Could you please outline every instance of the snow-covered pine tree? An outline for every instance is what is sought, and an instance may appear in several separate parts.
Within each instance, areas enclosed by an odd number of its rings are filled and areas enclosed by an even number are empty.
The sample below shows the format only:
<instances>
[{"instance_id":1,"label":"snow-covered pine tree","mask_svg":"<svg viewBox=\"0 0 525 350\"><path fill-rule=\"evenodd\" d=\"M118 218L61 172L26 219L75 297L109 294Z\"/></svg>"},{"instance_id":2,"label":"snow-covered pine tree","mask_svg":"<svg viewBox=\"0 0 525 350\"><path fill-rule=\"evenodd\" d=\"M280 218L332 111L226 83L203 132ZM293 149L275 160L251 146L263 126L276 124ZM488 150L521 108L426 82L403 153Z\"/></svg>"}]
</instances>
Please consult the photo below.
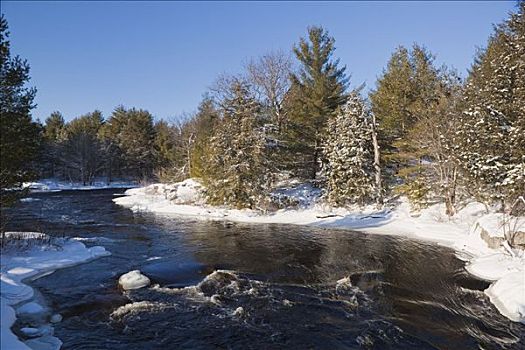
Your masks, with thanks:
<instances>
[{"instance_id":1,"label":"snow-covered pine tree","mask_svg":"<svg viewBox=\"0 0 525 350\"><path fill-rule=\"evenodd\" d=\"M240 208L257 208L266 196L272 179L272 173L269 169L270 164L267 157L265 136L259 124L260 105L250 93L248 85L241 81L234 81L231 86L231 95L222 102L222 119L215 133L210 140L210 148L209 163L205 170L203 179L207 187L208 201L212 204L225 204Z\"/></svg>"},{"instance_id":2,"label":"snow-covered pine tree","mask_svg":"<svg viewBox=\"0 0 525 350\"><path fill-rule=\"evenodd\" d=\"M374 153L374 147L372 141L372 122L369 110L357 92L353 92L345 105L340 108L339 112L328 120L328 131L324 146L324 152L326 159L323 169L327 184L327 199L330 204L341 206L356 204L363 205L378 198L377 188L375 184Z\"/></svg>"},{"instance_id":3,"label":"snow-covered pine tree","mask_svg":"<svg viewBox=\"0 0 525 350\"><path fill-rule=\"evenodd\" d=\"M467 108L463 114L461 126L457 132L458 148L457 152L460 165L477 186L473 191L478 198L490 201L499 201L506 205L511 205L517 197L525 194L525 20L525 2L521 2L517 13L513 14L506 22L496 28L494 35L490 38L487 49L479 55L471 71L466 88L466 100Z\"/></svg>"}]
</instances>

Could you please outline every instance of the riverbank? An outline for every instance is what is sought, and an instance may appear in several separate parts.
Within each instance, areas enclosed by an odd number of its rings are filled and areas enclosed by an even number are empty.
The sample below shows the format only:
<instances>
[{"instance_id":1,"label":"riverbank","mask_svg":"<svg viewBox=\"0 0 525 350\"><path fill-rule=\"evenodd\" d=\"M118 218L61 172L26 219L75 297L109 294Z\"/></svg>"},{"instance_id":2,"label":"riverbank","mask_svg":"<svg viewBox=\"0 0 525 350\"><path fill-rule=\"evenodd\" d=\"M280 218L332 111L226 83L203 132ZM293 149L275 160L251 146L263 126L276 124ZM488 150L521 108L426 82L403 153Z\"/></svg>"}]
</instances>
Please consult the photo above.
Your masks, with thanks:
<instances>
[{"instance_id":1,"label":"riverbank","mask_svg":"<svg viewBox=\"0 0 525 350\"><path fill-rule=\"evenodd\" d=\"M55 179L43 179L33 182L27 182L23 184L22 188L27 189L31 192L35 192L39 193L44 192L56 192L66 190L89 190L102 189L125 188L133 188L138 187L138 183L131 181L113 181L109 182L105 179L96 179L90 185L85 185L79 182L74 182L62 181Z\"/></svg>"},{"instance_id":2,"label":"riverbank","mask_svg":"<svg viewBox=\"0 0 525 350\"><path fill-rule=\"evenodd\" d=\"M485 292L493 303L503 315L514 321L525 323L525 251L504 247L490 248L480 235L484 231L494 238L502 238L503 231L498 221L502 218L493 214L487 214L485 206L479 203L471 203L461 210L451 219L446 217L443 205L437 204L421 211L416 215L411 211L408 202L402 199L392 208L378 211L373 208L351 210L324 206L313 197L310 204L297 209L282 209L268 213L245 209L242 210L205 206L199 183L190 179L181 183L169 185L157 184L126 191L126 196L115 198L114 202L137 212L143 211L163 215L180 215L209 220L223 220L236 222L290 224L357 230L376 234L397 235L434 242L455 249L459 258L466 261L466 269L475 276L493 282ZM297 202L309 197L305 191L296 191ZM516 225L525 231L525 220L519 220Z\"/></svg>"},{"instance_id":3,"label":"riverbank","mask_svg":"<svg viewBox=\"0 0 525 350\"><path fill-rule=\"evenodd\" d=\"M46 306L33 299L34 291L26 282L49 274L59 269L87 262L100 257L111 254L100 246L88 248L82 243L74 239L52 238L42 233L24 232L8 232L1 251L0 280L1 322L0 326L1 338L0 348L13 350L24 349L59 349L62 343L59 339L53 336L53 328L49 323L60 322L61 315L52 315ZM23 342L12 332L11 328L15 322L20 317L27 321L28 325L21 330L29 339Z\"/></svg>"}]
</instances>

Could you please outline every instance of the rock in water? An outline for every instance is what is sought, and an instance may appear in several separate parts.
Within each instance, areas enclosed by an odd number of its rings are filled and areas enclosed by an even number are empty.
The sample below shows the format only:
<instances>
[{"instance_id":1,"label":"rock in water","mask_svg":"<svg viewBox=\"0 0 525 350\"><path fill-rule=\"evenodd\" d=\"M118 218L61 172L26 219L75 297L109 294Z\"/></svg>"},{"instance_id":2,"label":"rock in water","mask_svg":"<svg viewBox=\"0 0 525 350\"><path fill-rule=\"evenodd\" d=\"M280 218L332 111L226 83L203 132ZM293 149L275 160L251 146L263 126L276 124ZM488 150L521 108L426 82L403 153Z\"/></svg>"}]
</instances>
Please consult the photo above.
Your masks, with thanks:
<instances>
[{"instance_id":1,"label":"rock in water","mask_svg":"<svg viewBox=\"0 0 525 350\"><path fill-rule=\"evenodd\" d=\"M150 283L150 279L146 276L142 274L139 270L134 270L122 275L119 279L119 285L125 290L139 289L148 286Z\"/></svg>"},{"instance_id":2,"label":"rock in water","mask_svg":"<svg viewBox=\"0 0 525 350\"><path fill-rule=\"evenodd\" d=\"M58 323L62 321L62 316L59 314L55 314L51 316L50 321L52 323Z\"/></svg>"}]
</instances>

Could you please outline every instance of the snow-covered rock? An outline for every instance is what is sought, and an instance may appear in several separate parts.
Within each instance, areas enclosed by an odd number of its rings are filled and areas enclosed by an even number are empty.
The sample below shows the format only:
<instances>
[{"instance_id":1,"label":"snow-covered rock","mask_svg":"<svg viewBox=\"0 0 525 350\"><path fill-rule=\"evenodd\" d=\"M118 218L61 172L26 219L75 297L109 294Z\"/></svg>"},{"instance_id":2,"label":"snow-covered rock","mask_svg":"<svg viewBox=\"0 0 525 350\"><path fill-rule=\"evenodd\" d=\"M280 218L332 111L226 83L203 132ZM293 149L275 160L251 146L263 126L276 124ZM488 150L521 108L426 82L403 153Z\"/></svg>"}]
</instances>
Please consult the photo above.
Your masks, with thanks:
<instances>
[{"instance_id":1,"label":"snow-covered rock","mask_svg":"<svg viewBox=\"0 0 525 350\"><path fill-rule=\"evenodd\" d=\"M58 323L62 321L62 315L58 314L55 314L51 316L50 321L52 323Z\"/></svg>"},{"instance_id":2,"label":"snow-covered rock","mask_svg":"<svg viewBox=\"0 0 525 350\"><path fill-rule=\"evenodd\" d=\"M48 313L49 311L41 305L35 302L30 302L23 305L16 310L16 314L19 316L39 316Z\"/></svg>"},{"instance_id":3,"label":"snow-covered rock","mask_svg":"<svg viewBox=\"0 0 525 350\"><path fill-rule=\"evenodd\" d=\"M243 307L238 307L233 311L232 316L236 316L239 317L243 315L244 314L244 310Z\"/></svg>"},{"instance_id":4,"label":"snow-covered rock","mask_svg":"<svg viewBox=\"0 0 525 350\"><path fill-rule=\"evenodd\" d=\"M150 283L150 279L146 276L142 274L139 270L134 270L122 275L119 279L119 285L125 290L139 289L148 286Z\"/></svg>"},{"instance_id":5,"label":"snow-covered rock","mask_svg":"<svg viewBox=\"0 0 525 350\"><path fill-rule=\"evenodd\" d=\"M203 204L204 202L203 186L199 182L194 179L188 179L181 182L177 183L171 197L168 198L176 204Z\"/></svg>"},{"instance_id":6,"label":"snow-covered rock","mask_svg":"<svg viewBox=\"0 0 525 350\"><path fill-rule=\"evenodd\" d=\"M204 188L196 179L187 179L183 181L171 184L166 184L158 183L149 185L145 187L129 189L124 193L128 196L142 197L144 202L149 202L155 199L163 199L168 201L171 203L181 205L199 205L204 204L205 200L204 192Z\"/></svg>"},{"instance_id":7,"label":"snow-covered rock","mask_svg":"<svg viewBox=\"0 0 525 350\"><path fill-rule=\"evenodd\" d=\"M289 209L294 208L307 208L312 206L321 198L322 190L309 183L301 183L293 182L291 183L285 183L277 187L270 195L272 202L277 208L285 208Z\"/></svg>"},{"instance_id":8,"label":"snow-covered rock","mask_svg":"<svg viewBox=\"0 0 525 350\"><path fill-rule=\"evenodd\" d=\"M53 327L52 327L48 325L45 325L37 328L31 327L24 327L19 330L27 337L31 338L38 337L46 335L53 335L54 331Z\"/></svg>"},{"instance_id":9,"label":"snow-covered rock","mask_svg":"<svg viewBox=\"0 0 525 350\"><path fill-rule=\"evenodd\" d=\"M491 249L497 249L502 246L503 242L509 241L516 246L522 246L525 248L525 217L513 217L500 213L488 213L478 218L473 227L473 232L481 237Z\"/></svg>"}]
</instances>

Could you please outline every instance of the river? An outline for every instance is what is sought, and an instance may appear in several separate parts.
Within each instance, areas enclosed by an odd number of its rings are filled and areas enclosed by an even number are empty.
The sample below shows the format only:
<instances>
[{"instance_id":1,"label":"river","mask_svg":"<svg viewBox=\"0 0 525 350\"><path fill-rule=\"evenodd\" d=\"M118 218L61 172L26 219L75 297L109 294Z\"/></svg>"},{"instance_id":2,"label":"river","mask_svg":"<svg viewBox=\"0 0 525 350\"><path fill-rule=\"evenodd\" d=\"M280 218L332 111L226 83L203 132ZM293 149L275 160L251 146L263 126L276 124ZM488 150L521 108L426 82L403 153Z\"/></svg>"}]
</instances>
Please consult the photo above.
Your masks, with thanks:
<instances>
[{"instance_id":1,"label":"river","mask_svg":"<svg viewBox=\"0 0 525 350\"><path fill-rule=\"evenodd\" d=\"M500 315L483 291L489 284L469 276L453 250L434 244L397 237L374 235L357 232L286 225L254 225L201 220L179 217L163 217L145 213L134 213L113 203L112 198L125 190L94 190L31 194L32 200L26 200L11 210L12 219L6 227L13 230L42 231L59 236L84 237L86 245L102 245L113 254L82 265L59 270L32 283L54 311L63 315L63 321L55 325L55 335L63 341L63 349L311 349L525 349L525 326L511 321ZM138 268L154 282L151 287L129 292L119 290L117 282L119 275Z\"/></svg>"}]
</instances>

